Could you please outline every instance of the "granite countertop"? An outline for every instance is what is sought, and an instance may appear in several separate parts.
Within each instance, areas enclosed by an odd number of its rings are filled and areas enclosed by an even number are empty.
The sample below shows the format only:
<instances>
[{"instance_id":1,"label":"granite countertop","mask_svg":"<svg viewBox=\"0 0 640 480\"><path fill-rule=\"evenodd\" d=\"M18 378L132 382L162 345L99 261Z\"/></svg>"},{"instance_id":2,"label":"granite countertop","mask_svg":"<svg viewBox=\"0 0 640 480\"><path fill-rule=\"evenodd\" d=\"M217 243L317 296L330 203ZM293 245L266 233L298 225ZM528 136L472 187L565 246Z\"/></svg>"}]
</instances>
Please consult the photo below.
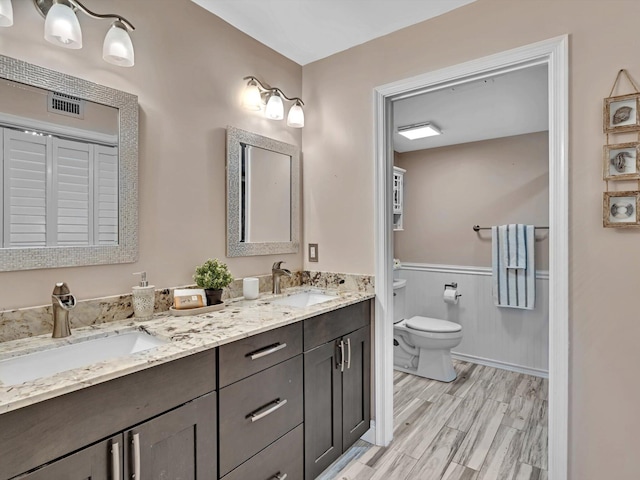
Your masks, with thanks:
<instances>
[{"instance_id":1,"label":"granite countertop","mask_svg":"<svg viewBox=\"0 0 640 480\"><path fill-rule=\"evenodd\" d=\"M0 414L4 413L154 366L299 321L374 297L373 293L357 292L339 292L326 289L311 288L307 286L288 288L283 295L262 295L256 300L247 300L240 298L229 300L223 310L192 316L172 316L167 312L155 315L152 319L144 321L126 320L75 329L70 337L62 339L52 339L49 334L0 343L0 360L28 353L86 340L130 331L143 330L157 337L165 339L169 342L149 350L75 369L16 385L3 385L0 381ZM270 300L310 290L336 295L336 299L307 307L294 307L272 304Z\"/></svg>"}]
</instances>

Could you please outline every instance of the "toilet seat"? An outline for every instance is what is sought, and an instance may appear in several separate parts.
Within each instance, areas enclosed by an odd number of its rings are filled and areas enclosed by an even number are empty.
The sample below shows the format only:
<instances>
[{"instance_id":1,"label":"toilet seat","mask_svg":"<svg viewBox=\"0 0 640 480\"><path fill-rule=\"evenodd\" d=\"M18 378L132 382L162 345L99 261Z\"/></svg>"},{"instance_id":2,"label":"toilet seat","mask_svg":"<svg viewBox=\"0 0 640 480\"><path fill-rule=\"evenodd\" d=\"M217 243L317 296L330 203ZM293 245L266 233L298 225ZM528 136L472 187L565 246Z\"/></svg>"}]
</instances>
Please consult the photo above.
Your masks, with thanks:
<instances>
[{"instance_id":1,"label":"toilet seat","mask_svg":"<svg viewBox=\"0 0 640 480\"><path fill-rule=\"evenodd\" d=\"M462 329L461 325L449 321L427 317L415 316L407 319L405 323L408 328L418 331L440 333L451 333L460 332Z\"/></svg>"}]
</instances>

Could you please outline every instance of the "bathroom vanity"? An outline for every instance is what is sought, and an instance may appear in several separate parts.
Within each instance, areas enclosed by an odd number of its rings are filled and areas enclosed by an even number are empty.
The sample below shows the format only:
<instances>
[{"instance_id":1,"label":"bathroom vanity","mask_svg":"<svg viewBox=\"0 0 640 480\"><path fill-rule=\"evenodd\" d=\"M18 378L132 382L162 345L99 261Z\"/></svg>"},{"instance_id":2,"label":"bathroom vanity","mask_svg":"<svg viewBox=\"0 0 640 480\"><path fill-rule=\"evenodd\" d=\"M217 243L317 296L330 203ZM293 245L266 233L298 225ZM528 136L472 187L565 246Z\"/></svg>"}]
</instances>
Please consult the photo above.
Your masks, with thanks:
<instances>
[{"instance_id":1,"label":"bathroom vanity","mask_svg":"<svg viewBox=\"0 0 640 480\"><path fill-rule=\"evenodd\" d=\"M338 295L334 300L307 307L294 307L272 303L267 299L231 302L224 311L193 317L159 317L144 323L106 326L100 335L140 328L155 336L171 339L166 344L121 360L73 370L12 387L0 385L0 479L57 480L215 478L228 480L273 479L313 479L370 428L370 327L372 294L351 292ZM41 339L27 339L10 343L34 348ZM96 332L74 332L75 341ZM0 345L0 357L9 355L6 345Z\"/></svg>"}]
</instances>

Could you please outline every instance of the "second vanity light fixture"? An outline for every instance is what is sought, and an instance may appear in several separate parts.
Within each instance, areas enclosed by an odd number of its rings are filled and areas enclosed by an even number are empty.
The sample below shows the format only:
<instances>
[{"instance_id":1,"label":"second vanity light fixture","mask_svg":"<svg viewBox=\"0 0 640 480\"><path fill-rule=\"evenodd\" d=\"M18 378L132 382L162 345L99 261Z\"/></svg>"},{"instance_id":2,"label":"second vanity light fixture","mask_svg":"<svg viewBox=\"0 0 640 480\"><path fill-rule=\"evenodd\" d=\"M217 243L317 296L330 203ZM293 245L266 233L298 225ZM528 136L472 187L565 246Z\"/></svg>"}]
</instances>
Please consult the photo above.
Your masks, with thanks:
<instances>
[{"instance_id":1,"label":"second vanity light fixture","mask_svg":"<svg viewBox=\"0 0 640 480\"><path fill-rule=\"evenodd\" d=\"M294 103L289 112L287 118L287 125L291 127L298 128L304 127L304 112L302 106L304 103L301 98L297 97L290 98L286 96L282 90L277 87L271 87L262 83L254 76L243 77L248 82L244 92L243 101L243 106L248 109L256 111L260 110L264 107L264 115L268 118L274 120L282 120L284 117L284 107L283 98Z\"/></svg>"},{"instance_id":2,"label":"second vanity light fixture","mask_svg":"<svg viewBox=\"0 0 640 480\"><path fill-rule=\"evenodd\" d=\"M80 11L91 18L100 19L115 19L105 37L103 47L103 60L118 66L131 67L135 63L133 46L129 33L136 28L122 16L114 14L98 14L88 9L78 0L33 0L34 6L45 19L44 38L55 45L71 49L82 49L82 32L76 11ZM13 12L11 0L0 0L0 26L9 27L13 24Z\"/></svg>"}]
</instances>

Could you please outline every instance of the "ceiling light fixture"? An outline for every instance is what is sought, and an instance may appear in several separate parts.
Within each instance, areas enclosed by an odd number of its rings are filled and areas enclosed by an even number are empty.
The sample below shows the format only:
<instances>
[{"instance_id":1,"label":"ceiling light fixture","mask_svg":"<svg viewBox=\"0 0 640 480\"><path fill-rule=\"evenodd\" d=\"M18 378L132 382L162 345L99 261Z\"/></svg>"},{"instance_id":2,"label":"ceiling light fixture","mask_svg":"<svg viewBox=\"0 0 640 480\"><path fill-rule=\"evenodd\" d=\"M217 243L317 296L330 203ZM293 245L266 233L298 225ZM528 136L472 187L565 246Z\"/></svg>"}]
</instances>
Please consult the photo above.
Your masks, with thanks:
<instances>
[{"instance_id":1,"label":"ceiling light fixture","mask_svg":"<svg viewBox=\"0 0 640 480\"><path fill-rule=\"evenodd\" d=\"M82 32L76 12L80 11L91 18L100 19L115 19L105 37L103 47L103 59L115 65L129 67L135 64L133 44L128 33L136 28L122 16L114 14L98 14L88 9L78 0L33 0L34 6L45 19L44 38L51 43L69 49L82 49ZM13 25L13 16L11 0L0 0L0 26L7 27Z\"/></svg>"},{"instance_id":2,"label":"ceiling light fixture","mask_svg":"<svg viewBox=\"0 0 640 480\"><path fill-rule=\"evenodd\" d=\"M416 124L406 126L398 127L398 133L403 136L411 140L412 140L434 136L441 135L442 131L436 126L433 123L427 122L424 123Z\"/></svg>"},{"instance_id":3,"label":"ceiling light fixture","mask_svg":"<svg viewBox=\"0 0 640 480\"><path fill-rule=\"evenodd\" d=\"M304 127L304 112L302 107L304 103L300 97L288 98L280 88L276 87L271 87L259 81L256 77L248 76L243 78L248 81L243 97L242 104L246 109L257 111L264 107L264 115L268 118L274 120L282 120L284 117L284 104L283 99L295 103L288 112L287 121L287 125L294 128L300 128Z\"/></svg>"}]
</instances>

